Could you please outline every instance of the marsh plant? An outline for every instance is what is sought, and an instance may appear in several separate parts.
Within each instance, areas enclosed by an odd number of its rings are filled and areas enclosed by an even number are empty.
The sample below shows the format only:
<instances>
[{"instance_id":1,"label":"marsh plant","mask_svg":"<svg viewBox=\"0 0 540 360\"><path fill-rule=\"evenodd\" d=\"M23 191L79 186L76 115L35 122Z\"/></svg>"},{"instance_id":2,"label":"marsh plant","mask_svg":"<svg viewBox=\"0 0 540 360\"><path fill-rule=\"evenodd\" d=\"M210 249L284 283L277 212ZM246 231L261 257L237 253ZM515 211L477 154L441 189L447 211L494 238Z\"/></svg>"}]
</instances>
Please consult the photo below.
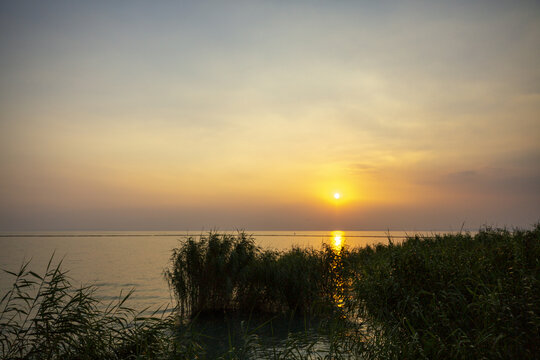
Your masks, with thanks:
<instances>
[{"instance_id":1,"label":"marsh plant","mask_svg":"<svg viewBox=\"0 0 540 360\"><path fill-rule=\"evenodd\" d=\"M143 316L141 312L133 310L126 305L132 292L120 296L118 300L106 305L97 300L95 286L75 287L61 267L61 262L54 266L52 256L43 276L29 270L29 262L24 263L18 272L4 270L5 274L13 277L13 286L3 296L0 302L0 358L5 359L123 359L132 358L142 353L150 357L156 357L177 352L171 330L173 317L158 316L158 310L149 316Z\"/></svg>"},{"instance_id":2,"label":"marsh plant","mask_svg":"<svg viewBox=\"0 0 540 360\"><path fill-rule=\"evenodd\" d=\"M379 326L388 340L386 348L399 358L493 358L536 358L540 352L540 225L536 225L534 229L529 231L485 228L475 234L440 235L429 237L410 237L402 243L358 249L350 253L350 260L357 274L354 278L354 298L350 299L360 311L360 316Z\"/></svg>"},{"instance_id":3,"label":"marsh plant","mask_svg":"<svg viewBox=\"0 0 540 360\"><path fill-rule=\"evenodd\" d=\"M100 303L95 296L96 287L74 287L60 265L52 266L52 260L43 276L30 271L27 263L17 272L5 272L14 279L13 286L0 300L0 358L5 359L312 359L429 359L439 358L462 359L536 359L540 350L540 223L531 230L482 229L475 235L467 234L412 236L397 244L392 242L358 249L324 247L320 250L296 248L281 252L264 250L256 246L253 238L242 232L235 235L211 233L198 239L188 236L173 253L170 265L165 274L178 302L176 314L165 316L146 316L126 306L130 293L107 305ZM225 319L248 315L249 320L263 314L273 320L250 326L250 321L240 320L239 331L218 335L202 331L199 320L214 317ZM287 329L285 338L272 343L276 317L295 315L309 322L316 318L318 325L301 331ZM219 341L226 343L223 348L209 349ZM214 331L217 323L208 322Z\"/></svg>"},{"instance_id":4,"label":"marsh plant","mask_svg":"<svg viewBox=\"0 0 540 360\"><path fill-rule=\"evenodd\" d=\"M173 250L170 268L165 271L165 275L178 301L178 307L182 316L197 316L206 314L230 312L267 312L271 313L292 311L302 314L319 312L333 308L333 304L337 278L341 271L336 269L336 254L329 246L320 251L309 248L294 248L285 252L263 250L255 244L254 238L243 232L236 234L221 234L213 232L199 238L189 237L181 243L179 248Z\"/></svg>"},{"instance_id":5,"label":"marsh plant","mask_svg":"<svg viewBox=\"0 0 540 360\"><path fill-rule=\"evenodd\" d=\"M321 250L293 248L284 252L264 251L254 245L253 239L245 234L227 235L212 233L199 239L189 238L173 253L172 264L166 275L177 296L182 314L192 315L213 312L243 311L248 312L295 312L304 315L338 315L343 320L328 333L334 351L331 357L340 358L361 354L362 358L535 358L540 351L540 225L536 225L531 231L484 228L474 236L467 233L425 236L411 236L398 244L392 242L350 250L325 247Z\"/></svg>"}]
</instances>

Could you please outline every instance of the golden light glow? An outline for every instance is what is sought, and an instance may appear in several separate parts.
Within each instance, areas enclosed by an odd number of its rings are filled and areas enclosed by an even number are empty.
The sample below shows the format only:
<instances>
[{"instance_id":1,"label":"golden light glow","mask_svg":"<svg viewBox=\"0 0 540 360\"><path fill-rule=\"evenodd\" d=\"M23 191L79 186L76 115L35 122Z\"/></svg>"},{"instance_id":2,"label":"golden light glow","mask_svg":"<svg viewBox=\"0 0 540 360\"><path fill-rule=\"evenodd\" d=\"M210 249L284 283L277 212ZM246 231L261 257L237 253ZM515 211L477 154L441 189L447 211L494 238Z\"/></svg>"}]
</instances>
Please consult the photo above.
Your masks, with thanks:
<instances>
[{"instance_id":1,"label":"golden light glow","mask_svg":"<svg viewBox=\"0 0 540 360\"><path fill-rule=\"evenodd\" d=\"M345 303L345 298L344 294L345 288L345 284L341 275L340 276L340 271L343 265L341 252L343 247L344 241L344 231L331 231L332 241L332 248L335 255L332 264L332 272L335 272L334 279L334 290L333 297L335 304L339 307L343 307Z\"/></svg>"},{"instance_id":2,"label":"golden light glow","mask_svg":"<svg viewBox=\"0 0 540 360\"><path fill-rule=\"evenodd\" d=\"M337 191L334 195L335 200L336 199L340 199L341 196L339 192L338 194Z\"/></svg>"},{"instance_id":3,"label":"golden light glow","mask_svg":"<svg viewBox=\"0 0 540 360\"><path fill-rule=\"evenodd\" d=\"M343 245L344 240L343 238L344 232L342 231L332 231L331 235L332 237L332 246L335 252L339 253L340 252Z\"/></svg>"}]
</instances>

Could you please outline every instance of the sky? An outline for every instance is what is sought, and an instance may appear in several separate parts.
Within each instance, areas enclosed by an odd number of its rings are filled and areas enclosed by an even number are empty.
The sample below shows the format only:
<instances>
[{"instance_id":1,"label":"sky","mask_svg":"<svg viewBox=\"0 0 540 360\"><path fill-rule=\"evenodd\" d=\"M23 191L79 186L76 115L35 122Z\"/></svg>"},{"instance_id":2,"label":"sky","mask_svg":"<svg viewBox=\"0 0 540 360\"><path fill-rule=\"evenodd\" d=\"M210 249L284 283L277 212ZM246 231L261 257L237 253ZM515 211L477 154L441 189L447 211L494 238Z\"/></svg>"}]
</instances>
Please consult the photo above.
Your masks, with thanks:
<instances>
[{"instance_id":1,"label":"sky","mask_svg":"<svg viewBox=\"0 0 540 360\"><path fill-rule=\"evenodd\" d=\"M1 1L0 5L0 231L109 230L190 230L215 229L280 230L441 230L477 229L483 225L529 227L540 220L540 3L536 1L240 1Z\"/></svg>"}]
</instances>

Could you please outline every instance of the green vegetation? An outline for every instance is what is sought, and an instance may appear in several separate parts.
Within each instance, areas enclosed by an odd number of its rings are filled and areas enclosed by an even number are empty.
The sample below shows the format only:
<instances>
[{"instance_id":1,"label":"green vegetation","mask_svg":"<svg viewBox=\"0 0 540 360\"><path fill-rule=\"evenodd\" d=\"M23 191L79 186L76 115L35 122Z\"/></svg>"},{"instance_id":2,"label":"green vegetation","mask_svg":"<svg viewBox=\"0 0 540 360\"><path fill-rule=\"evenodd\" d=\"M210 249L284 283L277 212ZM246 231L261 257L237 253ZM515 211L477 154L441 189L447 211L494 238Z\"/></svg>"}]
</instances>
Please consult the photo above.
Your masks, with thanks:
<instances>
[{"instance_id":1,"label":"green vegetation","mask_svg":"<svg viewBox=\"0 0 540 360\"><path fill-rule=\"evenodd\" d=\"M186 238L174 252L165 275L178 300L177 315L143 317L124 305L129 295L108 306L103 306L95 299L93 287L74 288L59 267L48 267L46 275L40 276L28 270L25 264L18 273L10 273L15 279L14 287L0 301L0 358L95 359L165 358L170 359L246 359L251 358L274 359L393 359L412 358L491 359L536 358L540 349L540 223L530 230L483 229L473 236L469 234L411 237L400 243L353 249L324 247L320 250L295 248L284 252L261 250L245 232L234 235L211 233L198 239ZM279 319L288 319L287 328L278 330L285 323ZM286 334L274 341L277 333Z\"/></svg>"},{"instance_id":2,"label":"green vegetation","mask_svg":"<svg viewBox=\"0 0 540 360\"><path fill-rule=\"evenodd\" d=\"M484 229L476 235L444 235L431 238L410 237L401 244L392 244L355 250L350 256L351 266L357 271L351 293L351 300L360 311L360 316L380 326L390 341L392 351L398 358L470 358L474 359L521 358L535 358L540 352L540 224L531 231Z\"/></svg>"},{"instance_id":3,"label":"green vegetation","mask_svg":"<svg viewBox=\"0 0 540 360\"><path fill-rule=\"evenodd\" d=\"M250 313L268 312L272 313L292 311L303 314L319 312L324 308L328 309L332 308L336 279L341 274L340 267L336 267L337 255L331 248L325 247L322 251L294 248L287 252L264 251L255 245L253 238L244 233L236 235L211 233L207 236L202 236L199 241L192 237L187 238L180 248L173 250L172 265L165 273L171 287L177 296L179 309L182 315L196 316L235 311Z\"/></svg>"},{"instance_id":4,"label":"green vegetation","mask_svg":"<svg viewBox=\"0 0 540 360\"><path fill-rule=\"evenodd\" d=\"M125 305L131 292L106 306L98 301L95 295L96 288L92 286L78 288L72 285L65 271L61 271L61 262L54 266L52 256L44 275L39 275L28 269L29 263L25 263L17 273L4 270L6 274L14 277L13 287L4 294L0 302L0 358L5 359L124 359L133 358L138 354L144 354L150 358L157 358L180 351L180 343L174 340L170 330L173 325L174 317L157 316L157 311L151 316L142 316L142 312L137 312Z\"/></svg>"}]
</instances>

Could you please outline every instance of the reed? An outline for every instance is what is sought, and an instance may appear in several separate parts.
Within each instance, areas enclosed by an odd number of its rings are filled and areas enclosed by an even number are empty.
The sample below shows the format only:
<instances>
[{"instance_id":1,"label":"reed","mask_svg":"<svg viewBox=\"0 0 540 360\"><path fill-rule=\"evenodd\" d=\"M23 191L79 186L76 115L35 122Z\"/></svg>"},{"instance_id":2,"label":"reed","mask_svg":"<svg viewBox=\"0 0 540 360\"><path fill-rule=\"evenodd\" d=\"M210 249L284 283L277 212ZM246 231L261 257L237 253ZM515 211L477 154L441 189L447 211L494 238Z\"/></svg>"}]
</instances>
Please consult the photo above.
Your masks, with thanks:
<instances>
[{"instance_id":1,"label":"reed","mask_svg":"<svg viewBox=\"0 0 540 360\"><path fill-rule=\"evenodd\" d=\"M467 233L426 236L410 236L402 242L350 250L343 248L338 251L325 246L321 250L293 248L284 252L263 251L252 244L249 259L239 272L226 272L233 266L224 266L219 274L220 281L233 285L227 289L220 311L247 311L296 312L305 315L327 316L331 319L341 319L327 333L333 358L348 358L358 356L368 359L393 358L534 358L540 350L540 224L530 230L481 229L475 236ZM207 239L197 243L193 238L182 244L173 257L173 265L178 263L178 253L185 253L196 244L198 250L193 259L206 259L198 269L199 273L208 274L206 267L216 261L208 259ZM269 358L279 358L284 354L298 358L317 358L311 351L316 344L302 350L294 340L281 351L273 353ZM216 234L209 234L218 242L229 241L233 243L250 238L244 234L223 238ZM196 284L202 288L220 282L206 274L205 282ZM221 263L228 264L232 257L220 251ZM204 306L190 308L192 314L205 312ZM190 268L187 260L180 259L184 270ZM188 303L191 299L179 296L179 300ZM171 285L177 280L169 273ZM201 300L195 297L192 303L201 304Z\"/></svg>"},{"instance_id":2,"label":"reed","mask_svg":"<svg viewBox=\"0 0 540 360\"><path fill-rule=\"evenodd\" d=\"M535 358L540 350L540 224L528 231L485 228L477 234L439 235L432 237L410 237L401 244L392 244L355 250L350 256L351 263L357 264L355 268L353 301L361 316L380 326L389 340L387 348L399 358Z\"/></svg>"},{"instance_id":3,"label":"reed","mask_svg":"<svg viewBox=\"0 0 540 360\"><path fill-rule=\"evenodd\" d=\"M239 294L246 292L239 287L244 283L249 274L248 270L258 258L260 251L255 245L253 239L242 233L237 236L225 234L210 233L207 237L202 237L198 242L192 237L187 238L180 248L174 249L171 259L172 263L171 268L165 271L165 276L168 281L178 300L178 307L182 316L188 313L194 314L201 312L217 312L234 308L239 299Z\"/></svg>"},{"instance_id":4,"label":"reed","mask_svg":"<svg viewBox=\"0 0 540 360\"><path fill-rule=\"evenodd\" d=\"M321 250L294 248L285 252L263 250L256 246L252 237L243 232L234 235L211 232L197 240L191 236L180 243L180 247L173 250L171 265L165 272L165 276L178 301L178 306L181 316L193 316L229 312L272 312L270 313L293 311L300 313L314 313L333 308L334 296L338 272L336 253L329 246Z\"/></svg>"},{"instance_id":5,"label":"reed","mask_svg":"<svg viewBox=\"0 0 540 360\"><path fill-rule=\"evenodd\" d=\"M67 272L61 269L61 262L54 266L52 256L43 276L29 270L29 262L24 263L18 272L3 271L13 278L13 287L5 293L0 302L0 358L5 359L128 359L143 354L156 358L177 352L176 345L170 330L173 324L173 316L166 317L155 312L149 316L143 316L142 312L135 311L126 305L132 291L120 296L118 300L107 305L100 303L95 294L96 290L94 286L75 287L67 276Z\"/></svg>"},{"instance_id":6,"label":"reed","mask_svg":"<svg viewBox=\"0 0 540 360\"><path fill-rule=\"evenodd\" d=\"M535 359L540 351L540 223L530 230L483 229L476 234L438 235L429 237L411 236L401 243L354 249L324 247L320 250L295 248L282 252L263 250L256 246L253 238L242 232L234 235L211 233L198 239L186 238L173 252L170 267L164 272L178 300L178 314L145 316L127 306L131 291L108 305L98 302L93 286L74 287L60 265L53 266L51 260L44 275L33 273L26 262L18 272L5 272L14 278L13 286L0 300L0 358L5 359L263 359L390 359L413 358ZM228 332L228 345L221 351L212 351L203 344L216 341L197 328L197 321L210 314L223 318L242 314L252 316L272 314L270 318L294 314L307 319L319 318L317 330L307 327L305 332L288 329L286 339L270 346L261 329L271 327L273 320L252 326L249 320L240 322L240 332Z\"/></svg>"}]
</instances>

